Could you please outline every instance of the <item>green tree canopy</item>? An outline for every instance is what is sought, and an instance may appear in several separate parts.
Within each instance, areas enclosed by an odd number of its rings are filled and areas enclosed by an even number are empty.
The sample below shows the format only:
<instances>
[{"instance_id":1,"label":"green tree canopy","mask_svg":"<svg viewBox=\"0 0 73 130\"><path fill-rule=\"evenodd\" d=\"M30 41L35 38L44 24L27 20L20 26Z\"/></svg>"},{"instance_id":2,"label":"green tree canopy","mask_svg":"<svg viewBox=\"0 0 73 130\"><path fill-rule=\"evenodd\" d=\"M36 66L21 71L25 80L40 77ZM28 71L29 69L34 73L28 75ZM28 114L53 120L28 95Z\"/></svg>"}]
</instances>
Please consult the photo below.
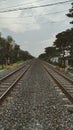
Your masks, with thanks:
<instances>
[{"instance_id":1,"label":"green tree canopy","mask_svg":"<svg viewBox=\"0 0 73 130\"><path fill-rule=\"evenodd\" d=\"M58 48L59 48L60 53L62 50L70 50L71 55L73 52L73 28L71 29L69 31L69 29L56 35L56 39L54 43L54 45Z\"/></svg>"},{"instance_id":2,"label":"green tree canopy","mask_svg":"<svg viewBox=\"0 0 73 130\"><path fill-rule=\"evenodd\" d=\"M70 10L69 8L69 13L67 15L68 17L73 18L73 2L72 4L72 8ZM73 24L73 21L69 22L72 24Z\"/></svg>"},{"instance_id":3,"label":"green tree canopy","mask_svg":"<svg viewBox=\"0 0 73 130\"><path fill-rule=\"evenodd\" d=\"M30 52L24 51L21 50L19 45L16 44L11 36L8 36L5 40L5 38L1 36L1 32L0 34L0 64L4 63L2 62L9 64L8 62L13 63L17 62L19 60L25 60L33 58L34 57L30 54L28 53ZM13 45L14 43L14 47Z\"/></svg>"},{"instance_id":4,"label":"green tree canopy","mask_svg":"<svg viewBox=\"0 0 73 130\"><path fill-rule=\"evenodd\" d=\"M52 57L57 55L57 52L56 47L53 46L45 48L45 52L48 57Z\"/></svg>"}]
</instances>

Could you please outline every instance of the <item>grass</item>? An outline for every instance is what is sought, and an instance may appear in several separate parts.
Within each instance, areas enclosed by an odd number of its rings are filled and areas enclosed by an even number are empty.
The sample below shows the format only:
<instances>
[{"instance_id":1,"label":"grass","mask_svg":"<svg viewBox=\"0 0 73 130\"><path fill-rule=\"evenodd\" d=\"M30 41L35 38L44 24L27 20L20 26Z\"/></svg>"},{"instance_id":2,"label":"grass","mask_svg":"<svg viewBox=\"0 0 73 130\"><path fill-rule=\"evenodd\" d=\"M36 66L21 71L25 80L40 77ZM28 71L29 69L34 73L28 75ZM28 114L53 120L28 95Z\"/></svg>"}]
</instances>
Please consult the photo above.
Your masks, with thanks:
<instances>
[{"instance_id":1,"label":"grass","mask_svg":"<svg viewBox=\"0 0 73 130\"><path fill-rule=\"evenodd\" d=\"M22 60L18 61L15 63L20 64L25 62Z\"/></svg>"},{"instance_id":2,"label":"grass","mask_svg":"<svg viewBox=\"0 0 73 130\"><path fill-rule=\"evenodd\" d=\"M17 61L16 63L8 65L4 66L6 65L1 66L3 65L0 65L0 70L4 69L8 69L13 68L18 66L20 64L25 62L22 60L21 61Z\"/></svg>"},{"instance_id":3,"label":"grass","mask_svg":"<svg viewBox=\"0 0 73 130\"><path fill-rule=\"evenodd\" d=\"M5 65L1 66L3 65L0 65L0 70L5 69Z\"/></svg>"}]
</instances>

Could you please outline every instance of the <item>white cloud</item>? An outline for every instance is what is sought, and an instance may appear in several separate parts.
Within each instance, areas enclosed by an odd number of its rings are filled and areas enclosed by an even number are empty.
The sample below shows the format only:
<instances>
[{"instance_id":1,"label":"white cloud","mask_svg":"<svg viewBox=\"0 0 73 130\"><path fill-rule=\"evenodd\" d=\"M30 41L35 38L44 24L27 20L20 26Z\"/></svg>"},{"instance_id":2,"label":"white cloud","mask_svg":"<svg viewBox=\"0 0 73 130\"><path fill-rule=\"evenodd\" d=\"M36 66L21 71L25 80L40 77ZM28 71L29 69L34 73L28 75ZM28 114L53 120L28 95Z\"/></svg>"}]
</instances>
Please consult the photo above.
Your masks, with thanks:
<instances>
[{"instance_id":1,"label":"white cloud","mask_svg":"<svg viewBox=\"0 0 73 130\"><path fill-rule=\"evenodd\" d=\"M69 4L63 5L53 6L49 7L33 9L29 10L18 11L10 13L6 13L0 14L0 31L1 29L3 36L11 35L15 40L17 44L18 42L22 49L27 50L32 54L32 55L37 56L41 53L44 52L44 48L45 48L52 45L54 40L55 40L55 35L60 32L70 27L71 25L69 23L70 19L65 16L66 13L68 13L68 9L72 6ZM63 0L41 0L26 0L28 1L20 0L6 0L6 2L3 2L3 4L0 3L2 6L0 8L5 8L17 5L18 4L22 4L22 7L31 6L31 5L34 6L41 4L50 3L48 4L53 3L61 1L65 1ZM64 11L65 9L65 5L67 11L65 12L54 14L52 14L50 13ZM36 16L38 15L42 15L44 16L40 16L42 17ZM43 15L43 14L45 14L48 13L48 15ZM31 15L30 16L30 17L27 16ZM23 43L22 45L20 44ZM30 3L32 4L29 4ZM25 41L27 42L24 42Z\"/></svg>"},{"instance_id":2,"label":"white cloud","mask_svg":"<svg viewBox=\"0 0 73 130\"><path fill-rule=\"evenodd\" d=\"M30 53L36 57L38 57L39 54L44 52L44 48L49 47L47 46L52 46L53 42L55 39L55 35L56 34L52 35L50 39L49 38L46 40L45 40L38 42L32 43L34 42L31 43L30 41L30 45L28 41L24 41L23 45L22 43L21 45L21 49L24 49L29 51L30 52L32 52ZM33 51L34 49L34 53ZM30 51L30 50L31 50L32 51Z\"/></svg>"},{"instance_id":3,"label":"white cloud","mask_svg":"<svg viewBox=\"0 0 73 130\"><path fill-rule=\"evenodd\" d=\"M9 12L5 13L1 13L0 18L1 19L0 22L0 28L1 30L5 28L6 28L14 32L22 32L27 31L40 29L40 25L37 23L36 19L32 14L32 10L25 10L27 11L22 10L24 11L11 12L13 13ZM28 4L23 4L24 8L25 7L28 5L29 6L30 5L28 1L26 3ZM21 4L24 2L22 1L19 3ZM27 17L30 15L31 15L31 17ZM9 3L8 6L9 8ZM32 3L31 1L30 3ZM11 4L10 5L11 7Z\"/></svg>"},{"instance_id":4,"label":"white cloud","mask_svg":"<svg viewBox=\"0 0 73 130\"><path fill-rule=\"evenodd\" d=\"M63 9L64 7L64 5L60 5L59 7L58 5L56 10L56 6L50 7L42 8L27 10L18 11L10 13L9 12L7 13L0 14L0 30L4 29L5 28L9 29L9 30L17 33L20 32L35 30L36 30L40 29L41 25L41 21L40 23L41 20L42 22L45 21L45 22L47 21L51 22L49 21L62 22L60 21L67 19L64 17L64 13L60 15L56 14L54 18L53 15L46 15L48 16L43 15L42 17L35 16L38 15L40 15L44 13L49 13L50 11L53 12L57 10L58 11ZM26 7L39 5L49 3L55 3L54 0L50 1L52 0L49 0L49 2L46 0L42 1L38 0L37 2L37 0L33 1L33 0L30 1L28 0L24 2L23 0L19 0L17 1L19 2L15 2L18 0L12 0L14 1L9 2L9 0L6 0L4 5L3 3L2 6L4 8L5 8L9 7L10 5L10 7L14 5L22 5L22 7ZM59 2L60 0L59 1L57 0L56 2ZM30 16L32 17L27 17Z\"/></svg>"},{"instance_id":5,"label":"white cloud","mask_svg":"<svg viewBox=\"0 0 73 130\"><path fill-rule=\"evenodd\" d=\"M32 17L28 17L20 18L21 17L14 15L16 14L11 14L11 12L8 16L4 15L6 16L2 15L0 17L1 17L0 24L0 29L6 28L14 32L21 32L27 31L30 30L28 31L33 30L35 29L35 30L40 28L40 27L37 23L34 17L30 18Z\"/></svg>"}]
</instances>

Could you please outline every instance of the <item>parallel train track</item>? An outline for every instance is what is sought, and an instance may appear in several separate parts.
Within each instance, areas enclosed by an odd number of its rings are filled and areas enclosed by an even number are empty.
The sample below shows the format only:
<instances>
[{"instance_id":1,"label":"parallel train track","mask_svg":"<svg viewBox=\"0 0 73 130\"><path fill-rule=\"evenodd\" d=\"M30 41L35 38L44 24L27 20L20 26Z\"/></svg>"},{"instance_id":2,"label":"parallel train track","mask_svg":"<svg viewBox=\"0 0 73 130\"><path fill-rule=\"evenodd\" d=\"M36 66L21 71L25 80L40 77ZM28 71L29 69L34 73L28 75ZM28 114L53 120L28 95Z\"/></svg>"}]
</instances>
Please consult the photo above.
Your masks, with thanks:
<instances>
[{"instance_id":1,"label":"parallel train track","mask_svg":"<svg viewBox=\"0 0 73 130\"><path fill-rule=\"evenodd\" d=\"M14 71L5 76L0 79L0 104L1 104L11 91L20 80L28 69L30 68L31 64L27 65L23 65Z\"/></svg>"},{"instance_id":2,"label":"parallel train track","mask_svg":"<svg viewBox=\"0 0 73 130\"><path fill-rule=\"evenodd\" d=\"M53 79L58 85L59 87L69 100L73 103L73 80L68 77L61 72L55 69L51 66L49 65L48 67L45 61L43 64L43 65L45 69Z\"/></svg>"}]
</instances>

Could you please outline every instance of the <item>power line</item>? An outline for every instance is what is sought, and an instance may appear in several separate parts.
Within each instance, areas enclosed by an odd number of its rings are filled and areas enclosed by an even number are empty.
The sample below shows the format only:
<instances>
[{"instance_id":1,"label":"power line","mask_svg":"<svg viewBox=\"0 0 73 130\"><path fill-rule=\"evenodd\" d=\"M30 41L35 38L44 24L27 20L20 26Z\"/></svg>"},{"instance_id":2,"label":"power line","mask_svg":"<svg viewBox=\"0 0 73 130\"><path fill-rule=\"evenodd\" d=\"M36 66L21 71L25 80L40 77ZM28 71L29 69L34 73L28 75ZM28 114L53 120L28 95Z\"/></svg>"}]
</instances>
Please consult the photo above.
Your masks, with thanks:
<instances>
[{"instance_id":1,"label":"power line","mask_svg":"<svg viewBox=\"0 0 73 130\"><path fill-rule=\"evenodd\" d=\"M27 6L32 4L36 2L40 2L37 0L31 3L32 2L25 2L21 4L17 4L17 5L5 8L0 8L1 9L7 9L16 7L20 6L27 5ZM44 2L45 2L45 1L44 0Z\"/></svg>"},{"instance_id":2,"label":"power line","mask_svg":"<svg viewBox=\"0 0 73 130\"><path fill-rule=\"evenodd\" d=\"M19 6L27 5L27 6L32 4L36 4L36 2L45 2L45 0L40 1L38 0L37 0L33 2L28 2L30 1L26 2L22 3L23 4L18 4L14 6L12 6L10 7L10 6L6 8L0 8L0 9L4 10L3 9L5 10L11 8L10 9L15 7L16 8ZM40 3L43 4L45 3ZM3 0L5 1L7 0ZM46 2L45 4L47 4ZM40 5L39 4L39 6L40 6Z\"/></svg>"},{"instance_id":3,"label":"power line","mask_svg":"<svg viewBox=\"0 0 73 130\"><path fill-rule=\"evenodd\" d=\"M16 19L27 17L42 17L43 16L56 14L61 13L68 11L69 10L65 10L63 11L59 11L50 13L46 13L38 15L31 15L25 16L19 17L21 16L17 17L7 17L9 16L5 17L7 16L3 17L5 16L0 16L0 18L11 18L9 19L14 18L18 18Z\"/></svg>"},{"instance_id":4,"label":"power line","mask_svg":"<svg viewBox=\"0 0 73 130\"><path fill-rule=\"evenodd\" d=\"M12 24L28 24L24 22L24 17L1 17L1 18L10 18L11 19L11 18L16 18L16 19L19 19L19 22L21 18L22 18L22 23L18 22L17 23L14 23L14 22L16 22L15 20L13 23L12 22L7 22L7 23L12 23ZM25 17L32 17L35 16L35 17L38 16L41 17L41 16L45 16L50 14L57 14L57 13L61 13L67 11L68 10L60 11L61 12L45 13L46 14L34 15L32 16L31 14L30 16L25 16ZM57 23L58 21L56 22L55 21L48 21L48 23ZM33 24L33 22L31 22L31 24ZM64 19L63 21L65 21ZM4 23L6 23L6 21ZM28 23L29 25L30 23ZM41 24L41 23L39 22ZM1 22L0 22L1 23ZM3 23L3 22L2 23ZM43 23L43 22L42 23Z\"/></svg>"},{"instance_id":5,"label":"power line","mask_svg":"<svg viewBox=\"0 0 73 130\"><path fill-rule=\"evenodd\" d=\"M35 0L37 1L31 2L27 1L29 2L24 2L20 4L17 4L17 5L5 8L0 8L1 9L5 9L12 8L20 6L23 6L24 4L27 5L32 4L36 2L45 2L45 0L41 0L43 1ZM6 0L1 0L4 1L8 1ZM47 4L46 2L45 4Z\"/></svg>"},{"instance_id":6,"label":"power line","mask_svg":"<svg viewBox=\"0 0 73 130\"><path fill-rule=\"evenodd\" d=\"M3 2L8 0L1 0L0 2Z\"/></svg>"},{"instance_id":7,"label":"power line","mask_svg":"<svg viewBox=\"0 0 73 130\"><path fill-rule=\"evenodd\" d=\"M67 1L55 3L49 4L40 5L28 7L23 7L12 9L11 9L0 11L0 13L11 12L22 10L33 9L43 7L53 6L61 4L69 3L69 2L73 1L73 0L67 0Z\"/></svg>"},{"instance_id":8,"label":"power line","mask_svg":"<svg viewBox=\"0 0 73 130\"><path fill-rule=\"evenodd\" d=\"M43 24L47 24L52 23L53 24L59 22L57 21L49 21L47 20L46 22L34 23L27 23L21 22L9 23L7 24L16 24L14 25L19 24L23 25L21 24L30 25ZM60 21L63 22L67 22L64 20ZM5 24L3 22L1 23L0 24Z\"/></svg>"}]
</instances>

